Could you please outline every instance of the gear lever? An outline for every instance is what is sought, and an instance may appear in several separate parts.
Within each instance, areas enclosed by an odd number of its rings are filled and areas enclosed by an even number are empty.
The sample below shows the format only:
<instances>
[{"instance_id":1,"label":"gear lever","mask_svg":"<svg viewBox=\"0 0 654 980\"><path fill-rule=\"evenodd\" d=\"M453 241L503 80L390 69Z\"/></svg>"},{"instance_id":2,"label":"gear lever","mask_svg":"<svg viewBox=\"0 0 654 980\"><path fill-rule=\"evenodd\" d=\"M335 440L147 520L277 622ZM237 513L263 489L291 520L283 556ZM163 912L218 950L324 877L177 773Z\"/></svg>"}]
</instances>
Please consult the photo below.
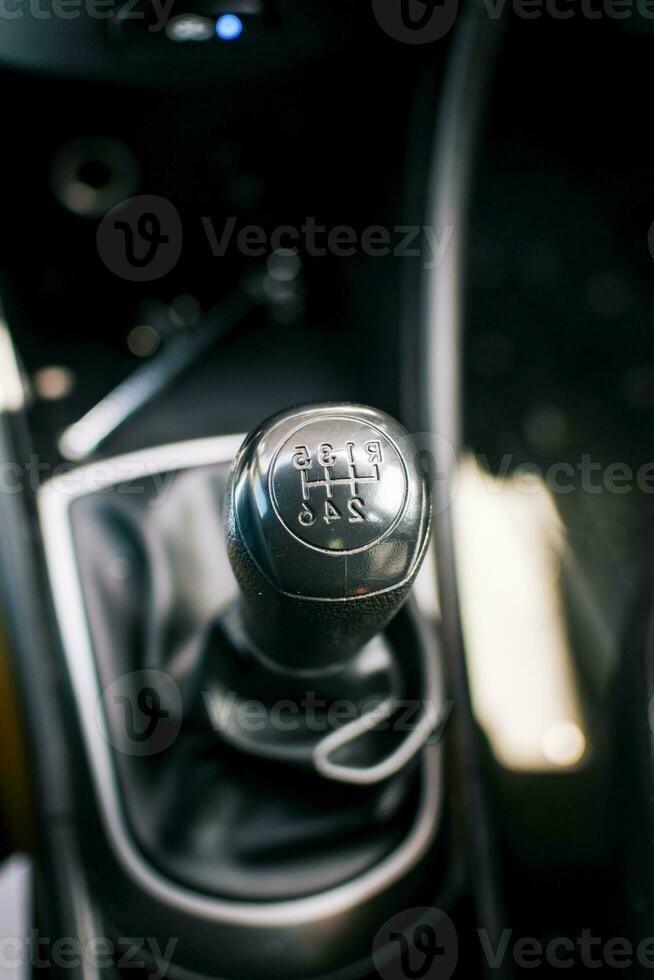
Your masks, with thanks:
<instances>
[{"instance_id":1,"label":"gear lever","mask_svg":"<svg viewBox=\"0 0 654 980\"><path fill-rule=\"evenodd\" d=\"M197 462L185 466L178 446L167 447L166 494L147 468L137 482L118 460L121 481L74 499L69 518L92 641L90 666L107 692L119 680L121 695L103 697L110 761L118 773L116 806L137 830L139 848L168 880L226 902L260 905L321 896L376 879L385 862L413 880L413 853L425 856L438 822L440 776L438 743L447 721L436 632L411 601L388 623L404 599L425 550L429 523L428 495L414 445L399 424L373 410L343 403L294 409L272 419L247 438L229 477L228 459L235 444L203 439L187 451L198 454ZM138 707L145 683L151 695L146 714L158 721L151 742L126 741L124 698ZM229 544L243 594L228 572L220 516L227 509ZM124 556L131 570L127 579L113 575L114 558ZM381 921L403 900L387 897L384 877ZM347 923L362 899L346 903ZM172 742L160 750L159 736L172 733ZM306 961L295 974L306 975Z\"/></svg>"},{"instance_id":2,"label":"gear lever","mask_svg":"<svg viewBox=\"0 0 654 980\"><path fill-rule=\"evenodd\" d=\"M226 527L229 556L241 589L240 616L245 633L255 652L270 666L297 676L323 674L342 669L361 648L392 619L406 598L426 550L430 524L430 505L426 479L410 436L393 418L373 408L349 403L327 403L288 410L266 421L247 438L235 461L226 498Z\"/></svg>"}]
</instances>

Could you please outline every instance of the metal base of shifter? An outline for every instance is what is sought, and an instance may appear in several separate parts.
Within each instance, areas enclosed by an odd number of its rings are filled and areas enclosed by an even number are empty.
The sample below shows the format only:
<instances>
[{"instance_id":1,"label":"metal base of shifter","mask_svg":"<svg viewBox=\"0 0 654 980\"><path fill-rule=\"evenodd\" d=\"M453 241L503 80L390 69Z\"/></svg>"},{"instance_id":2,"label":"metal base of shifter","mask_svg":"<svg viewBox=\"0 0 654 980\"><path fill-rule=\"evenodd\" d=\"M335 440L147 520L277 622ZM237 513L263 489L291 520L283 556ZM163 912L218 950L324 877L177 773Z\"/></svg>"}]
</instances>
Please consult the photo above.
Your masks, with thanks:
<instances>
[{"instance_id":1,"label":"metal base of shifter","mask_svg":"<svg viewBox=\"0 0 654 980\"><path fill-rule=\"evenodd\" d=\"M108 696L117 680L144 669L151 684L157 672L182 682L207 635L198 636L197 622L216 621L236 596L236 586L209 516L212 511L219 531L219 508L230 461L241 439L211 439L148 451L86 467L42 487L40 509L49 570L66 660L97 799L101 824L83 841L85 860L98 881L98 900L109 909L119 935L137 923L143 935L179 937L173 968L208 975L293 978L318 976L360 963L364 973L373 933L397 908L433 899L436 837L441 813L441 745L433 741L421 751L417 766L403 775L399 794L392 779L378 788L338 786L318 775L293 776L281 781L276 762L263 781L261 763L226 745L224 757L196 715L181 718L181 730L170 746L156 754L126 754L111 728L117 716ZM234 800L230 778L252 784L252 810L265 797L261 829L279 792L299 801L309 783L332 788L316 796L315 816L348 795L349 829L334 832L355 845L339 864L330 857L321 869L315 855L296 854L292 834L278 836L277 848L261 856L295 865L286 896L274 877L257 879L251 894L227 874L210 888L206 850L190 861L186 848L192 799L206 802L206 831ZM145 530L143 540L163 549L174 574L157 585L172 589L181 605L160 619L161 634L138 630L146 605L138 585L146 566L143 549L130 543L135 525ZM427 630L432 685L427 699L440 718L443 702L431 630ZM155 658L163 637L175 651L167 664ZM397 630L422 630L420 617L409 613ZM164 778L172 753L180 764L174 781ZM297 812L299 839L307 840L306 813ZM232 812L232 831L238 836L244 826ZM184 534L170 536L171 521L184 527ZM215 780L221 770L227 780L216 791ZM172 709L166 722L174 728L178 720ZM180 683L187 706L193 693ZM188 516L205 507L197 524ZM189 883L191 865L196 883ZM271 958L272 943L279 958Z\"/></svg>"}]
</instances>

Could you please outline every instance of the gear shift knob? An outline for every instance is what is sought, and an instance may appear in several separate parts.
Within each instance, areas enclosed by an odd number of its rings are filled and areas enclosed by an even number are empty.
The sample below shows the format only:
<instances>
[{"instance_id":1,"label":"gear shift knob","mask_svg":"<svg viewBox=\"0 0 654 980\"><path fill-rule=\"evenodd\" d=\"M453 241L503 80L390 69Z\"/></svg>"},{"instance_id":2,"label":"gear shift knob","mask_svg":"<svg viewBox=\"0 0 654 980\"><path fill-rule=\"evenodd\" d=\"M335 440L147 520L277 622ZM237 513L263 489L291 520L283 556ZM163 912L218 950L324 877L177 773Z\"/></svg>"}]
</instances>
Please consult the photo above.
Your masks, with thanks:
<instances>
[{"instance_id":1,"label":"gear shift knob","mask_svg":"<svg viewBox=\"0 0 654 980\"><path fill-rule=\"evenodd\" d=\"M276 665L294 673L315 673L340 667L395 615L406 597L423 558L429 536L430 504L426 479L410 436L392 417L370 407L346 403L327 403L288 410L267 420L247 437L234 463L227 494L226 530L230 559L242 591L242 616L246 635L257 651Z\"/></svg>"}]
</instances>

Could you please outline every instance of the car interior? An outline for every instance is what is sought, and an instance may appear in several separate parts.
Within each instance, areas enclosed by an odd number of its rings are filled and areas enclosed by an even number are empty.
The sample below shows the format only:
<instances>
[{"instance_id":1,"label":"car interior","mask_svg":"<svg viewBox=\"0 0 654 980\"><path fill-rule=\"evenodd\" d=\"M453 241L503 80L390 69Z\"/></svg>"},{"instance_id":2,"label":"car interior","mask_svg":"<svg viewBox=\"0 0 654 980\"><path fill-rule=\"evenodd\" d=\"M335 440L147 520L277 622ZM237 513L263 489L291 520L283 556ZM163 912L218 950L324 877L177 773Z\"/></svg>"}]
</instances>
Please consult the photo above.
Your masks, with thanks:
<instances>
[{"instance_id":1,"label":"car interior","mask_svg":"<svg viewBox=\"0 0 654 980\"><path fill-rule=\"evenodd\" d=\"M647 0L0 0L0 67L4 94L0 192L0 978L8 980L374 980L494 978L615 970L645 978L654 967L654 341L647 304L654 295L654 154L646 110L654 45L654 6Z\"/></svg>"}]
</instances>

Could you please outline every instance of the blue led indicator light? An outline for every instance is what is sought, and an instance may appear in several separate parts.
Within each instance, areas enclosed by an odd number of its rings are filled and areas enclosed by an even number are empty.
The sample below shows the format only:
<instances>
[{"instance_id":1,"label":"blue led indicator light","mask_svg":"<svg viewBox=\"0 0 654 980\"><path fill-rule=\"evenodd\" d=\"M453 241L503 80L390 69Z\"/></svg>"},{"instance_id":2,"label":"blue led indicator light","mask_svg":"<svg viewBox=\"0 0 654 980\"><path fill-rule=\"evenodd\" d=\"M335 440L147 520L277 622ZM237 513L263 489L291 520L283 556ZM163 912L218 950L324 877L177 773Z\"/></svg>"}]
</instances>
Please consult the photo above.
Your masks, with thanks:
<instances>
[{"instance_id":1,"label":"blue led indicator light","mask_svg":"<svg viewBox=\"0 0 654 980\"><path fill-rule=\"evenodd\" d=\"M219 38L226 41L233 40L239 37L243 30L243 22L236 14L224 14L217 19L215 27L216 33Z\"/></svg>"}]
</instances>

